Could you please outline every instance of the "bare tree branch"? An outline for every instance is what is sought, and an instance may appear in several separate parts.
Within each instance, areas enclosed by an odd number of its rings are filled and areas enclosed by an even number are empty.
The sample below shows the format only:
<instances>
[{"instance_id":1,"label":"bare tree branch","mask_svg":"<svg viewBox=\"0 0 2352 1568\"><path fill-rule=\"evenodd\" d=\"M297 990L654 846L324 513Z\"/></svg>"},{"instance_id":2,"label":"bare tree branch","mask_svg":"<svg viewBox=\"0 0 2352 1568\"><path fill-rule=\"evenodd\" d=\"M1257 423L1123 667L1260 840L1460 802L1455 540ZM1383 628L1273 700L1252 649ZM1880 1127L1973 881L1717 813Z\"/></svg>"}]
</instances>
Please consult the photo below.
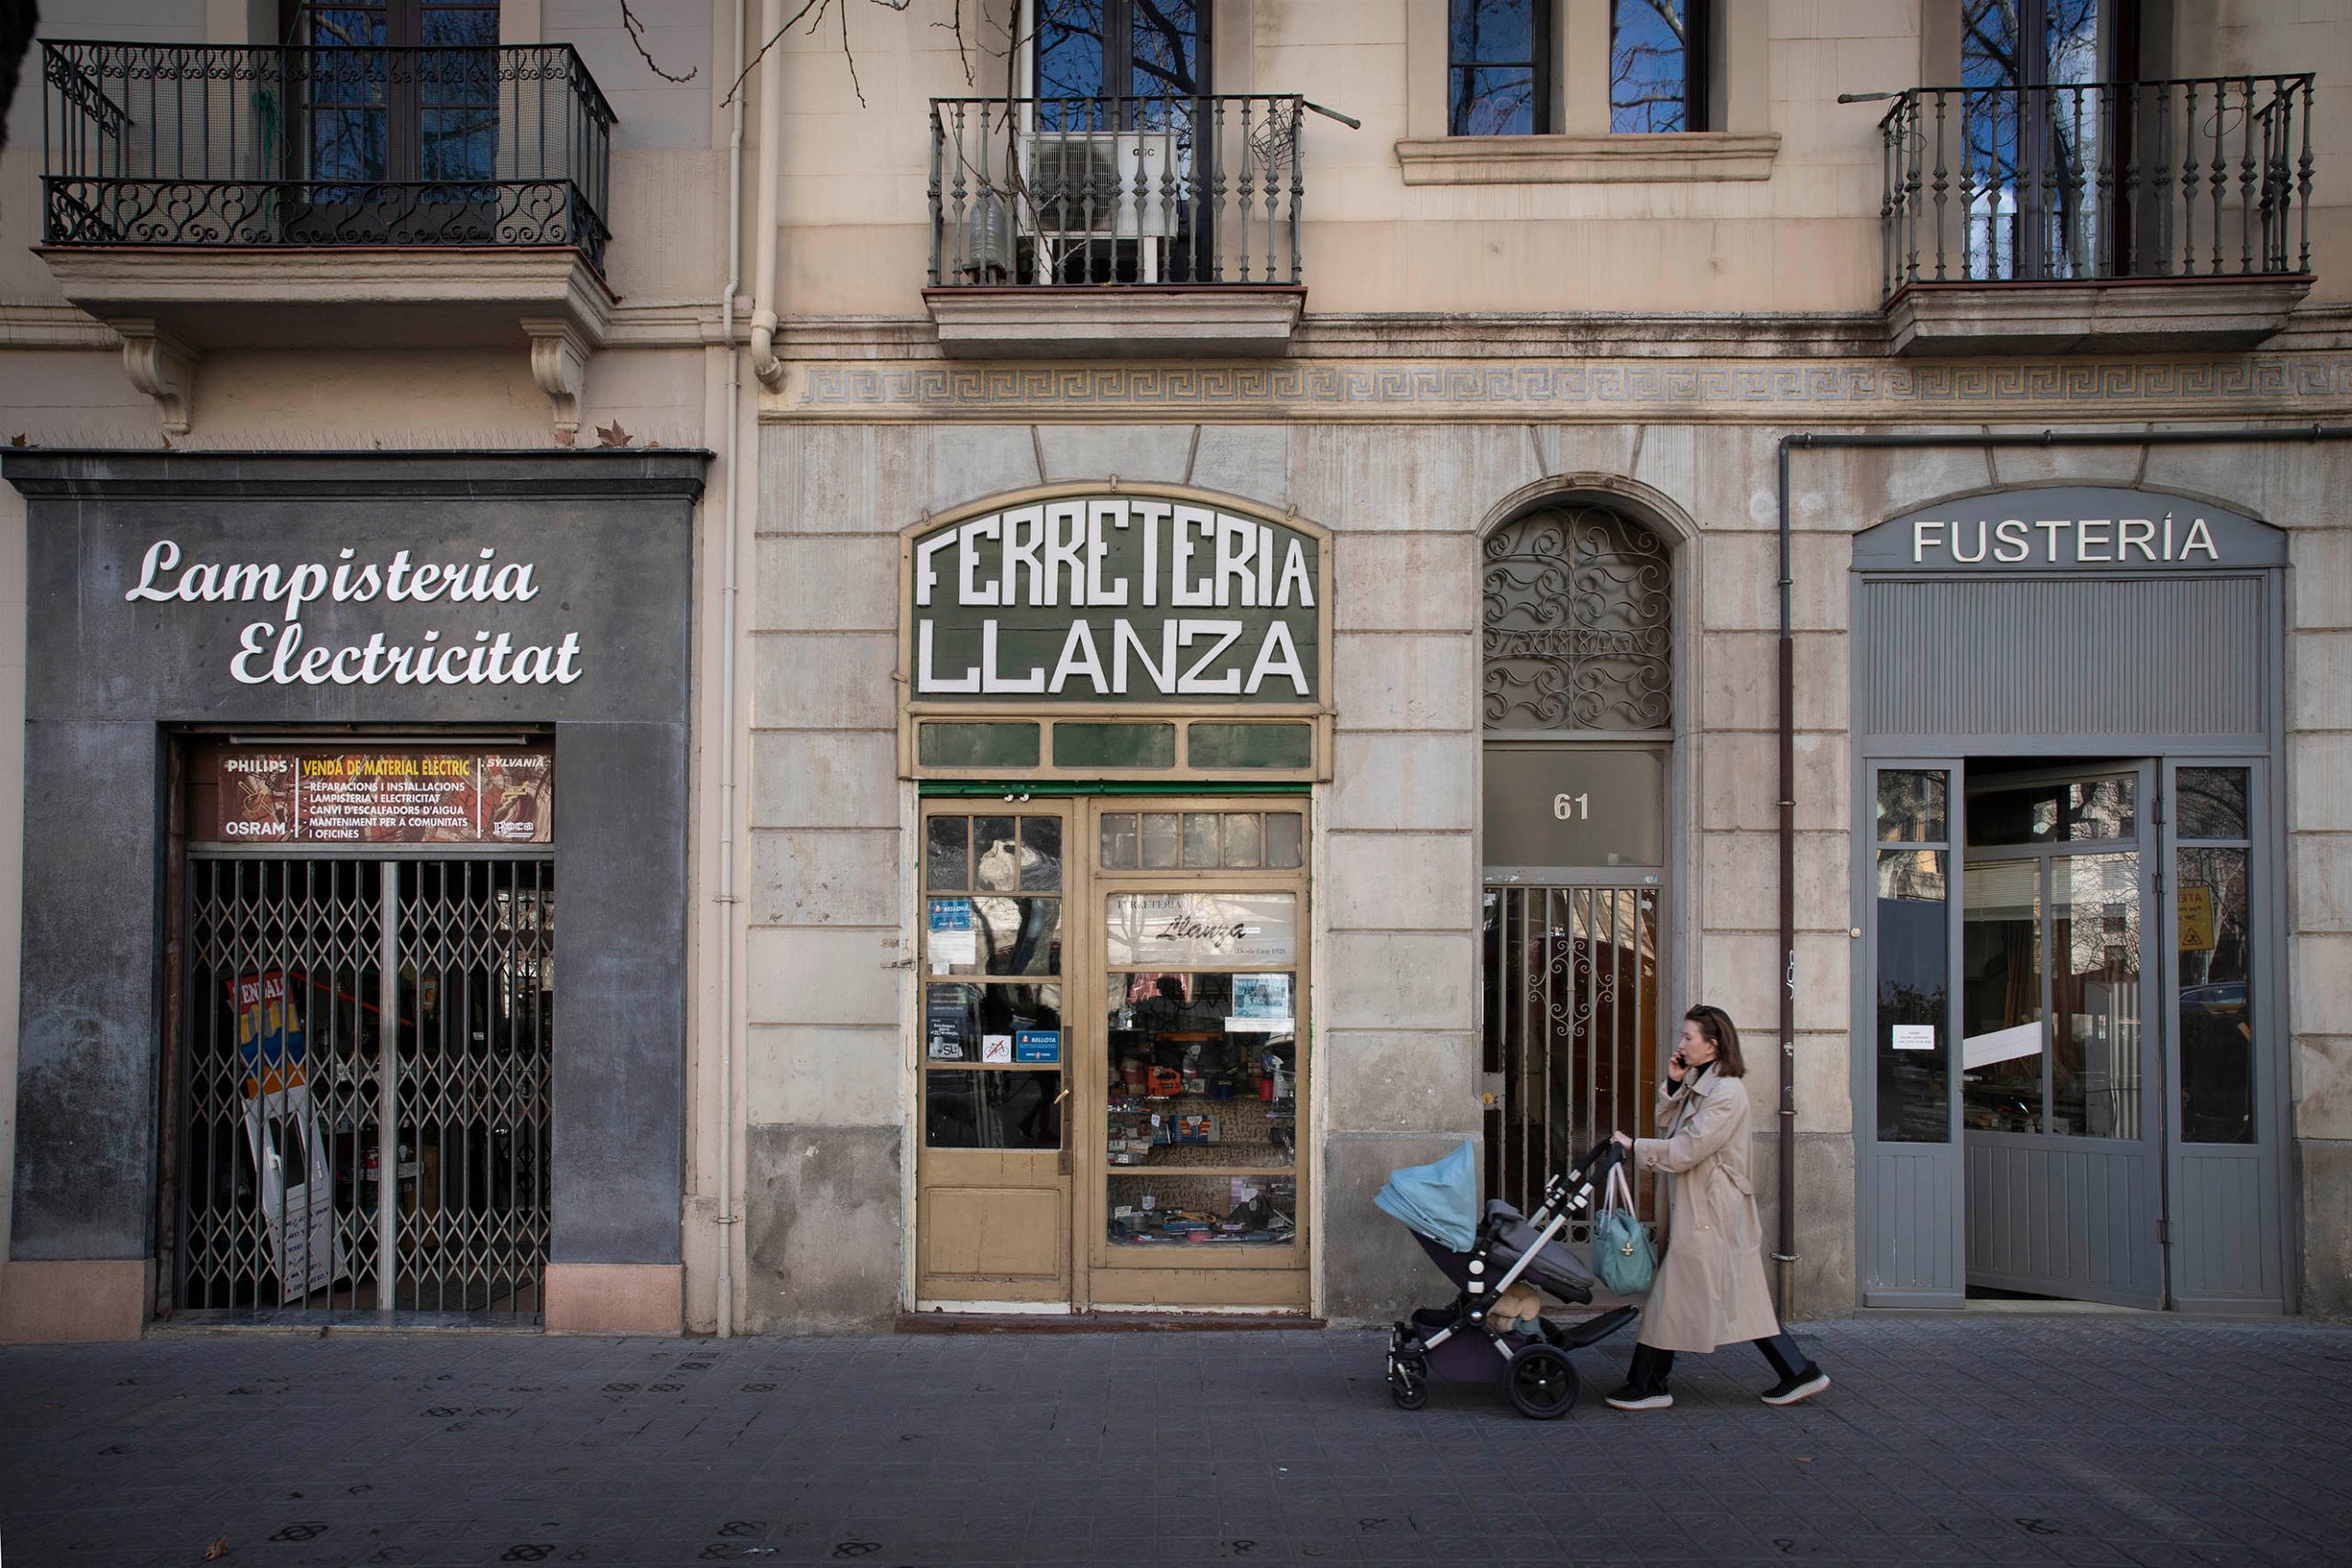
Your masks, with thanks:
<instances>
[{"instance_id":1,"label":"bare tree branch","mask_svg":"<svg viewBox=\"0 0 2352 1568\"><path fill-rule=\"evenodd\" d=\"M683 74L674 74L665 70L654 60L644 40L644 25L632 10L628 0L618 0L623 24L641 58L656 75L673 84L683 84L693 80L698 73L698 67L691 67Z\"/></svg>"},{"instance_id":2,"label":"bare tree branch","mask_svg":"<svg viewBox=\"0 0 2352 1568\"><path fill-rule=\"evenodd\" d=\"M729 87L719 107L731 106L744 81L772 49L805 17L808 20L807 31L811 37L832 10L836 0L804 0L801 6L751 57ZM866 107L849 36L847 17L849 0L842 0L842 9L837 13L844 51L860 107ZM912 0L867 0L868 4L897 12L906 12Z\"/></svg>"},{"instance_id":3,"label":"bare tree branch","mask_svg":"<svg viewBox=\"0 0 2352 1568\"><path fill-rule=\"evenodd\" d=\"M977 90L977 81L968 45L963 31L963 11L965 0L954 0L951 20L946 22L934 21L930 25L935 28L947 28L953 32L959 61L968 89Z\"/></svg>"}]
</instances>

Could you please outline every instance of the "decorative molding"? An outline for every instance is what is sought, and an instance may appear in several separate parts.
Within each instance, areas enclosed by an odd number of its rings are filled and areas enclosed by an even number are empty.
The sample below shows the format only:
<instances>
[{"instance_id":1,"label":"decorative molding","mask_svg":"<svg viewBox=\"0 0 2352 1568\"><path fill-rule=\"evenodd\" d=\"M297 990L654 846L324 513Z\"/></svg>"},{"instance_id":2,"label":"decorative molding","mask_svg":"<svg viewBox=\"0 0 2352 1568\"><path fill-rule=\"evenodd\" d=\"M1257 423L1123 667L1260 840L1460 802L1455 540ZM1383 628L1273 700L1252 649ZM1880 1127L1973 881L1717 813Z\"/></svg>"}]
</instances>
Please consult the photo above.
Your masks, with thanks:
<instances>
[{"instance_id":1,"label":"decorative molding","mask_svg":"<svg viewBox=\"0 0 2352 1568\"><path fill-rule=\"evenodd\" d=\"M531 366L535 380L552 403L554 430L559 443L569 446L576 436L580 423L579 404L588 357L594 346L574 319L567 316L520 318L518 324L530 339Z\"/></svg>"},{"instance_id":2,"label":"decorative molding","mask_svg":"<svg viewBox=\"0 0 2352 1568\"><path fill-rule=\"evenodd\" d=\"M166 436L186 435L191 424L194 373L198 354L148 318L117 318L108 323L122 344L126 372L136 389L156 402Z\"/></svg>"},{"instance_id":3,"label":"decorative molding","mask_svg":"<svg viewBox=\"0 0 2352 1568\"><path fill-rule=\"evenodd\" d=\"M1301 317L1306 290L1300 287L1237 285L1180 288L1021 287L925 288L924 297L943 353L951 357L1010 359L1282 356Z\"/></svg>"},{"instance_id":4,"label":"decorative molding","mask_svg":"<svg viewBox=\"0 0 2352 1568\"><path fill-rule=\"evenodd\" d=\"M1650 134L1593 133L1461 137L1399 141L1394 147L1407 186L1498 184L1758 181L1770 179L1781 139L1777 132L1700 131Z\"/></svg>"},{"instance_id":5,"label":"decorative molding","mask_svg":"<svg viewBox=\"0 0 2352 1568\"><path fill-rule=\"evenodd\" d=\"M2211 353L2256 347L2282 330L2313 283L2308 276L2205 276L1996 283L1918 281L1904 286L1885 303L1893 351L1907 355L2082 353Z\"/></svg>"},{"instance_id":6,"label":"decorative molding","mask_svg":"<svg viewBox=\"0 0 2352 1568\"><path fill-rule=\"evenodd\" d=\"M0 348L91 350L112 350L120 346L119 338L105 323L72 304L28 300L0 301Z\"/></svg>"},{"instance_id":7,"label":"decorative molding","mask_svg":"<svg viewBox=\"0 0 2352 1568\"><path fill-rule=\"evenodd\" d=\"M1336 417L1532 420L1650 415L1786 420L2037 417L2132 419L2284 416L2307 421L2352 411L2352 354L2260 355L2206 359L1968 361L1939 363L1842 359L1666 361L1630 358L1507 363L1286 361L1262 365L919 365L879 363L795 365L784 392L762 400L764 417L1034 419L1042 416Z\"/></svg>"}]
</instances>

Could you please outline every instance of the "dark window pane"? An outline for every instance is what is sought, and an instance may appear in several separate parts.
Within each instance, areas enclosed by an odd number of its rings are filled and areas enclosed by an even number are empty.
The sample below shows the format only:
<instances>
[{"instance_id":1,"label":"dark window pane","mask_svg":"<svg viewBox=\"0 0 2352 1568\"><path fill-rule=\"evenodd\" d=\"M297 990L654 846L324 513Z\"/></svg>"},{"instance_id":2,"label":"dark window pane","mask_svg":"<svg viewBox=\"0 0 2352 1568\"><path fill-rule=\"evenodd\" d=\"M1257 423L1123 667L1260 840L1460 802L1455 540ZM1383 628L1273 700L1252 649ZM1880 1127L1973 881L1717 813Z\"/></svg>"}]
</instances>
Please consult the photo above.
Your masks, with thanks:
<instances>
[{"instance_id":1,"label":"dark window pane","mask_svg":"<svg viewBox=\"0 0 2352 1568\"><path fill-rule=\"evenodd\" d=\"M1036 766L1039 753L1038 726L1033 723L923 723L919 728L918 754L920 762L928 766L960 767L1001 766L1027 768Z\"/></svg>"},{"instance_id":2,"label":"dark window pane","mask_svg":"<svg viewBox=\"0 0 2352 1568\"><path fill-rule=\"evenodd\" d=\"M1971 792L1968 804L1967 843L1979 847L2126 840L2136 835L2136 778L2125 777L2052 783Z\"/></svg>"},{"instance_id":3,"label":"dark window pane","mask_svg":"<svg viewBox=\"0 0 2352 1568\"><path fill-rule=\"evenodd\" d=\"M986 1071L947 1069L926 1072L924 1120L926 1146L936 1148L956 1148L1052 1150L1061 1147L1060 1072L1052 1070Z\"/></svg>"},{"instance_id":4,"label":"dark window pane","mask_svg":"<svg viewBox=\"0 0 2352 1568\"><path fill-rule=\"evenodd\" d=\"M1876 903L1878 1134L1882 1141L1942 1143L1950 1140L1949 939L1947 851L1881 851Z\"/></svg>"},{"instance_id":5,"label":"dark window pane","mask_svg":"<svg viewBox=\"0 0 2352 1568\"><path fill-rule=\"evenodd\" d=\"M2177 861L2177 907L2179 978L2179 1032L2182 1080L2182 1135L2186 1142L2245 1144L2254 1141L2254 1029L2247 850L2205 848L2180 850Z\"/></svg>"},{"instance_id":6,"label":"dark window pane","mask_svg":"<svg viewBox=\"0 0 2352 1568\"><path fill-rule=\"evenodd\" d=\"M1313 762L1313 728L1308 724L1193 723L1188 731L1187 761L1194 769L1277 768L1304 770Z\"/></svg>"},{"instance_id":7,"label":"dark window pane","mask_svg":"<svg viewBox=\"0 0 2352 1568\"><path fill-rule=\"evenodd\" d=\"M1058 985L932 984L925 987L924 1058L931 1062L981 1062L984 1058L984 1039L991 1035L1012 1041L1022 1032L1059 1032L1062 1024Z\"/></svg>"},{"instance_id":8,"label":"dark window pane","mask_svg":"<svg viewBox=\"0 0 2352 1568\"><path fill-rule=\"evenodd\" d=\"M1175 764L1175 726L1169 723L1076 723L1065 721L1056 724L1053 736L1053 756L1057 767L1170 768Z\"/></svg>"},{"instance_id":9,"label":"dark window pane","mask_svg":"<svg viewBox=\"0 0 2352 1568\"><path fill-rule=\"evenodd\" d=\"M1882 772L1878 777L1876 837L1883 841L1940 842L1948 840L1948 775L1940 772Z\"/></svg>"},{"instance_id":10,"label":"dark window pane","mask_svg":"<svg viewBox=\"0 0 2352 1568\"><path fill-rule=\"evenodd\" d=\"M943 890L961 890L969 886L968 818L959 815L933 817L926 826L926 886Z\"/></svg>"},{"instance_id":11,"label":"dark window pane","mask_svg":"<svg viewBox=\"0 0 2352 1568\"><path fill-rule=\"evenodd\" d=\"M1021 852L1021 886L1023 891L1058 891L1062 883L1062 823L1058 818L1034 817L1023 818L1020 826Z\"/></svg>"},{"instance_id":12,"label":"dark window pane","mask_svg":"<svg viewBox=\"0 0 2352 1568\"><path fill-rule=\"evenodd\" d=\"M2177 833L2187 839L2243 839L2248 837L2248 807L2249 771L2242 768L2181 768L2177 774Z\"/></svg>"},{"instance_id":13,"label":"dark window pane","mask_svg":"<svg viewBox=\"0 0 2352 1568\"><path fill-rule=\"evenodd\" d=\"M1963 909L1962 1028L1963 1032L1963 1124L1970 1129L2035 1134L2041 1130L2045 1033L2043 1022L2041 931L2041 861L2030 860L1972 864L1962 881Z\"/></svg>"},{"instance_id":14,"label":"dark window pane","mask_svg":"<svg viewBox=\"0 0 2352 1568\"><path fill-rule=\"evenodd\" d=\"M1692 56L1688 36L1692 8L1689 0L1616 0L1612 6L1611 73L1611 130L1622 133L1661 133L1690 130L1689 67Z\"/></svg>"},{"instance_id":15,"label":"dark window pane","mask_svg":"<svg viewBox=\"0 0 2352 1568\"><path fill-rule=\"evenodd\" d=\"M1534 0L1451 0L1449 53L1453 65L1495 64L1532 65L1537 51L1539 9Z\"/></svg>"},{"instance_id":16,"label":"dark window pane","mask_svg":"<svg viewBox=\"0 0 2352 1568\"><path fill-rule=\"evenodd\" d=\"M1455 135L1531 134L1544 129L1544 106L1538 101L1544 74L1540 62L1549 47L1549 6L1535 0L1451 0L1449 17L1449 133Z\"/></svg>"}]
</instances>

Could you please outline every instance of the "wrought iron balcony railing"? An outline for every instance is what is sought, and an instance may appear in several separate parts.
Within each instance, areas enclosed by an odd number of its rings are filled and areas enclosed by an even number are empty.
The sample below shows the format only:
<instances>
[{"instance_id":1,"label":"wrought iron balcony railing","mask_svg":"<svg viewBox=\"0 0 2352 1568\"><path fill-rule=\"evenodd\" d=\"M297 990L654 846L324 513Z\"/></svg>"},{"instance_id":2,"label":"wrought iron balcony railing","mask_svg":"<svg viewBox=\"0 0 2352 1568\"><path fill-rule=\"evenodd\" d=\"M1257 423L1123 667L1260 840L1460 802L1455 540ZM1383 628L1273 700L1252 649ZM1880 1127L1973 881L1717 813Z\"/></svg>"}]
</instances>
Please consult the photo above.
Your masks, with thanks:
<instances>
[{"instance_id":1,"label":"wrought iron balcony railing","mask_svg":"<svg viewBox=\"0 0 2352 1568\"><path fill-rule=\"evenodd\" d=\"M939 99L933 102L929 281L933 287L1009 285L1296 285L1302 281L1299 226L1305 191L1299 134L1307 102L1297 96Z\"/></svg>"},{"instance_id":2,"label":"wrought iron balcony railing","mask_svg":"<svg viewBox=\"0 0 2352 1568\"><path fill-rule=\"evenodd\" d=\"M611 107L570 45L483 48L215 47L78 41L44 43L44 242L53 246L269 247L576 247L601 269L606 240Z\"/></svg>"},{"instance_id":3,"label":"wrought iron balcony railing","mask_svg":"<svg viewBox=\"0 0 2352 1568\"><path fill-rule=\"evenodd\" d=\"M2292 276L2310 272L2309 204L2312 175L2311 74L2017 87L1920 88L1900 94L1881 122L1884 167L1883 289L1889 298L1913 284Z\"/></svg>"}]
</instances>

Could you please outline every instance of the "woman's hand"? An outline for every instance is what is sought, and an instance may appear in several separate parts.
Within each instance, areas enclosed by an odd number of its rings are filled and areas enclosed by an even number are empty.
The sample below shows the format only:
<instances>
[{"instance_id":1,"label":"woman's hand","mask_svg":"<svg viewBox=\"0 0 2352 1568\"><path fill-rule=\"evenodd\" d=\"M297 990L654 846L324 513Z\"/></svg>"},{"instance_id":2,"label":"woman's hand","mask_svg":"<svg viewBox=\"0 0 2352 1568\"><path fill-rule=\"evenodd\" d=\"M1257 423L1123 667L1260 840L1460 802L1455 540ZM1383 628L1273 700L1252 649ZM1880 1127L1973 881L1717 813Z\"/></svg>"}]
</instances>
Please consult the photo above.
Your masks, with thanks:
<instances>
[{"instance_id":1,"label":"woman's hand","mask_svg":"<svg viewBox=\"0 0 2352 1568\"><path fill-rule=\"evenodd\" d=\"M1634 1139L1622 1130L1611 1134L1611 1144L1629 1151L1634 1146Z\"/></svg>"}]
</instances>

